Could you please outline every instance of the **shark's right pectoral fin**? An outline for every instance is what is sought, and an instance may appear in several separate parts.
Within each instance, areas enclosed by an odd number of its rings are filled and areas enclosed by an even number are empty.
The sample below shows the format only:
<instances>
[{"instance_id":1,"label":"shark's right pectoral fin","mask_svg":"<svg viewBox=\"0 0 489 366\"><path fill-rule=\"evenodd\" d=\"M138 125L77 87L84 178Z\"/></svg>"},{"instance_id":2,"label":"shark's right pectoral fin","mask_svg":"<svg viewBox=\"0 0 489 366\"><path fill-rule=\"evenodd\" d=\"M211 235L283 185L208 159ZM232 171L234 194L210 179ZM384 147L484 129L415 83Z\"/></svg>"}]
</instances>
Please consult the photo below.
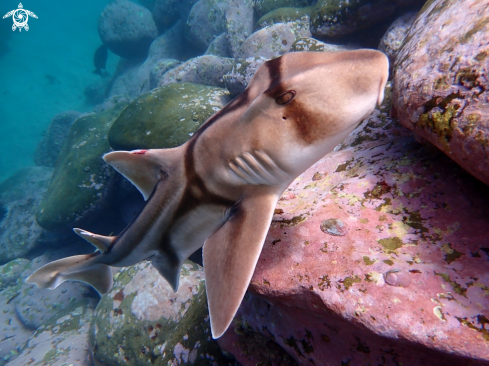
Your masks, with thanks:
<instances>
[{"instance_id":1,"label":"shark's right pectoral fin","mask_svg":"<svg viewBox=\"0 0 489 366\"><path fill-rule=\"evenodd\" d=\"M231 216L219 230L206 240L203 251L206 288L209 307L212 334L213 338L218 338L227 330L239 307L247 289L263 246L264 241L269 229L274 210L278 197L278 193L269 191L262 194L251 195L243 198L239 205L234 210Z\"/></svg>"},{"instance_id":2,"label":"shark's right pectoral fin","mask_svg":"<svg viewBox=\"0 0 489 366\"><path fill-rule=\"evenodd\" d=\"M35 284L40 288L54 289L64 282L68 280L80 281L88 284L95 288L101 295L106 294L112 286L113 281L111 268L105 264L93 263L93 255L79 255L61 259L47 264L37 270L28 277L25 282L29 284Z\"/></svg>"}]
</instances>

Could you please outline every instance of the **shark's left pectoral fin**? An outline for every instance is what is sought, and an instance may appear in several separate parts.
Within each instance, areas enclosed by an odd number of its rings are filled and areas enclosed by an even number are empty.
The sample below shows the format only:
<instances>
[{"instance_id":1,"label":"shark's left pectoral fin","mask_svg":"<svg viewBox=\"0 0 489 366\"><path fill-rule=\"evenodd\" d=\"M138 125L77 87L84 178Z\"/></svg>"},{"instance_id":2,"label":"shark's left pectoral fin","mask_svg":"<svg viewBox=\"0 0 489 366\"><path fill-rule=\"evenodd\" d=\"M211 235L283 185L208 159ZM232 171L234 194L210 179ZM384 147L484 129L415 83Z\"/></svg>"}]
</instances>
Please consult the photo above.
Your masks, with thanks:
<instances>
[{"instance_id":1,"label":"shark's left pectoral fin","mask_svg":"<svg viewBox=\"0 0 489 366\"><path fill-rule=\"evenodd\" d=\"M243 198L230 217L219 230L206 240L203 251L204 267L212 333L213 338L218 338L227 330L239 307L247 289L263 246L264 241L269 229L274 210L278 197L277 191L263 193Z\"/></svg>"}]
</instances>

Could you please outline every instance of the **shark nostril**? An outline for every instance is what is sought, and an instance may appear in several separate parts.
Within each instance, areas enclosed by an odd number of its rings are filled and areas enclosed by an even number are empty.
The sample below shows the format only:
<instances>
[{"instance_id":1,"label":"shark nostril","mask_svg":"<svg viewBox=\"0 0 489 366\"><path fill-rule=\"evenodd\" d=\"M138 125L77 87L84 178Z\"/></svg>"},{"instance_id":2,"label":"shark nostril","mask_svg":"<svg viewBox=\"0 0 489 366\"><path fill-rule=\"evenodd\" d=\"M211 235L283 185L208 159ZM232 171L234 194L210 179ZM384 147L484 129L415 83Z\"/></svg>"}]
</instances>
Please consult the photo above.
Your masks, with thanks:
<instances>
[{"instance_id":1,"label":"shark nostril","mask_svg":"<svg viewBox=\"0 0 489 366\"><path fill-rule=\"evenodd\" d=\"M282 119L285 120L288 118L285 116L283 116Z\"/></svg>"}]
</instances>

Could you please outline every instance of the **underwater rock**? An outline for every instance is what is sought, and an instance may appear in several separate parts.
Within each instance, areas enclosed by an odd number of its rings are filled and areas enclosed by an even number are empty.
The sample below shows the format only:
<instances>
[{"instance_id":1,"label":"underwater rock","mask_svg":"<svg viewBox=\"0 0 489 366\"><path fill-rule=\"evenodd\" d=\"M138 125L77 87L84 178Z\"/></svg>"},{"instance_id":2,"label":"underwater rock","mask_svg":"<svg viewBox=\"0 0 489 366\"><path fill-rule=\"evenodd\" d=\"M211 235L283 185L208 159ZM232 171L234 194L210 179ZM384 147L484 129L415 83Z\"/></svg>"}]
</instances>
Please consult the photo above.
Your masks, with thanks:
<instances>
[{"instance_id":1,"label":"underwater rock","mask_svg":"<svg viewBox=\"0 0 489 366\"><path fill-rule=\"evenodd\" d=\"M36 210L44 195L48 188L51 178L53 172L53 168L41 167L30 167L19 170L11 177L0 184L0 264L6 263L17 258L24 257L37 248L45 244L49 240L48 236L38 224L35 217Z\"/></svg>"},{"instance_id":2,"label":"underwater rock","mask_svg":"<svg viewBox=\"0 0 489 366\"><path fill-rule=\"evenodd\" d=\"M432 143L465 169L483 182L489 185L489 20L489 8L486 1L470 0L462 2L446 2L434 0L426 4L411 27L405 42L397 57L394 69L395 73L394 104L398 117L403 125L413 130L415 135Z\"/></svg>"},{"instance_id":3,"label":"underwater rock","mask_svg":"<svg viewBox=\"0 0 489 366\"><path fill-rule=\"evenodd\" d=\"M206 55L190 59L186 62L166 72L161 78L158 84L159 87L174 83L191 83L224 88L223 75L231 71L233 64L233 59L210 55Z\"/></svg>"},{"instance_id":4,"label":"underwater rock","mask_svg":"<svg viewBox=\"0 0 489 366\"><path fill-rule=\"evenodd\" d=\"M231 57L232 55L229 42L227 38L227 34L226 33L222 33L222 34L216 37L211 43L204 54L205 55L211 55L223 57Z\"/></svg>"},{"instance_id":5,"label":"underwater rock","mask_svg":"<svg viewBox=\"0 0 489 366\"><path fill-rule=\"evenodd\" d=\"M389 60L390 75L392 76L393 72L393 68L396 57L401 47L412 24L416 18L417 14L413 12L409 12L396 19L389 27L381 39L379 44L378 49L383 52L388 56Z\"/></svg>"},{"instance_id":6,"label":"underwater rock","mask_svg":"<svg viewBox=\"0 0 489 366\"><path fill-rule=\"evenodd\" d=\"M357 31L365 29L384 20L395 13L399 8L407 8L413 6L422 6L425 0L360 0L354 1L332 0L319 0L315 6L315 10L311 14L311 32L316 37L338 37L353 33Z\"/></svg>"},{"instance_id":7,"label":"underwater rock","mask_svg":"<svg viewBox=\"0 0 489 366\"><path fill-rule=\"evenodd\" d=\"M139 73L142 65L140 61L136 62L132 61L131 62L127 62L122 66L117 75L114 75L110 89L109 98L116 96L124 96L132 100L141 94L140 92L146 82L149 84L149 67L144 74Z\"/></svg>"},{"instance_id":8,"label":"underwater rock","mask_svg":"<svg viewBox=\"0 0 489 366\"><path fill-rule=\"evenodd\" d=\"M274 10L281 8L303 8L308 6L309 4L307 0L256 0L254 6L255 9L259 17L263 17L266 14Z\"/></svg>"},{"instance_id":9,"label":"underwater rock","mask_svg":"<svg viewBox=\"0 0 489 366\"><path fill-rule=\"evenodd\" d=\"M8 363L8 366L45 365L64 365L91 366L90 354L88 350L88 332L93 313L93 309L89 307L87 303L74 303L43 323L32 335L16 359Z\"/></svg>"},{"instance_id":10,"label":"underwater rock","mask_svg":"<svg viewBox=\"0 0 489 366\"><path fill-rule=\"evenodd\" d=\"M30 261L26 259L18 258L7 263L0 267L0 292L10 286L15 286L26 266L30 265Z\"/></svg>"},{"instance_id":11,"label":"underwater rock","mask_svg":"<svg viewBox=\"0 0 489 366\"><path fill-rule=\"evenodd\" d=\"M234 64L232 70L227 74L223 76L223 78L226 88L230 91L231 96L235 96L239 94L245 90L256 71L262 64L269 59L262 57L250 57L246 59L237 59Z\"/></svg>"},{"instance_id":12,"label":"underwater rock","mask_svg":"<svg viewBox=\"0 0 489 366\"><path fill-rule=\"evenodd\" d=\"M33 330L26 328L19 319L16 314L15 305L13 302L18 295L20 286L12 286L0 291L0 302L2 305L2 311L0 311L0 366L3 366L16 358L33 332Z\"/></svg>"},{"instance_id":13,"label":"underwater rock","mask_svg":"<svg viewBox=\"0 0 489 366\"><path fill-rule=\"evenodd\" d=\"M122 57L130 59L145 59L152 41L158 36L157 28L153 19L151 12L145 8L128 0L116 0L109 3L104 9L99 18L98 29L100 38L105 45L114 53Z\"/></svg>"},{"instance_id":14,"label":"underwater rock","mask_svg":"<svg viewBox=\"0 0 489 366\"><path fill-rule=\"evenodd\" d=\"M239 53L242 43L254 32L254 19L253 0L228 0L228 6L225 12L225 23L230 50L233 57L237 57Z\"/></svg>"},{"instance_id":15,"label":"underwater rock","mask_svg":"<svg viewBox=\"0 0 489 366\"><path fill-rule=\"evenodd\" d=\"M225 31L225 13L228 5L225 2L217 0L198 0L193 6L188 17L185 28L185 37L195 48L203 53L206 50L213 39Z\"/></svg>"},{"instance_id":16,"label":"underwater rock","mask_svg":"<svg viewBox=\"0 0 489 366\"><path fill-rule=\"evenodd\" d=\"M264 57L268 59L280 56L288 52L293 44L298 38L309 37L311 36L308 27L298 22L291 22L287 23L282 23L273 25L259 30L246 39L241 47L239 58L257 57Z\"/></svg>"},{"instance_id":17,"label":"underwater rock","mask_svg":"<svg viewBox=\"0 0 489 366\"><path fill-rule=\"evenodd\" d=\"M225 106L230 100L229 94L225 89L189 83L177 83L154 89L130 103L117 119L110 130L108 137L110 144L114 150L126 150L176 147L182 144L204 123L206 119Z\"/></svg>"},{"instance_id":18,"label":"underwater rock","mask_svg":"<svg viewBox=\"0 0 489 366\"><path fill-rule=\"evenodd\" d=\"M489 236L489 189L431 146L417 144L410 132L389 117L389 93L387 89L385 103L357 128L336 151L328 154L295 180L279 200L269 233L249 287L249 292L228 331L219 341L220 345L235 356L243 365L256 365L261 355L244 346L259 336L281 347L300 365L333 365L400 364L413 366L432 365L487 365L489 361L489 336L486 327L489 317L489 257L486 243ZM350 228L345 236L332 236L321 231L321 223L328 218L342 219ZM410 282L405 277L387 284L383 275L390 271L407 272Z\"/></svg>"},{"instance_id":19,"label":"underwater rock","mask_svg":"<svg viewBox=\"0 0 489 366\"><path fill-rule=\"evenodd\" d=\"M299 52L303 51L320 52L332 52L336 51L345 50L346 48L342 46L330 44L325 43L310 37L303 37L305 38L300 38L295 41L290 48L290 52Z\"/></svg>"},{"instance_id":20,"label":"underwater rock","mask_svg":"<svg viewBox=\"0 0 489 366\"><path fill-rule=\"evenodd\" d=\"M150 90L156 88L162 76L168 71L176 67L182 63L175 59L159 59L154 65L151 69L149 78L150 86L149 85Z\"/></svg>"},{"instance_id":21,"label":"underwater rock","mask_svg":"<svg viewBox=\"0 0 489 366\"><path fill-rule=\"evenodd\" d=\"M109 183L115 172L102 159L102 155L110 151L110 147L106 137L111 125L125 107L125 104L120 104L110 109L100 113L87 115L75 121L68 135L62 148L54 170L52 181L36 213L36 218L39 225L48 230L56 230L68 227L84 217L87 212L91 212L91 219L95 219L94 212L100 209L104 204L108 193Z\"/></svg>"},{"instance_id":22,"label":"underwater rock","mask_svg":"<svg viewBox=\"0 0 489 366\"><path fill-rule=\"evenodd\" d=\"M85 100L86 104L97 105L103 103L108 93L108 89L111 85L111 79L104 76L100 79L87 85L84 90Z\"/></svg>"},{"instance_id":23,"label":"underwater rock","mask_svg":"<svg viewBox=\"0 0 489 366\"><path fill-rule=\"evenodd\" d=\"M50 318L75 303L88 302L86 298L89 294L93 294L93 290L89 286L84 283L75 281L68 281L63 283L53 290L41 289L34 285L25 284L25 279L37 269L46 264L52 261L53 255L46 254L32 260L30 264L26 266L19 279L19 290L20 294L11 302L15 304L16 313L20 321L29 329L36 329L42 325ZM95 307L95 300L92 299L87 306Z\"/></svg>"},{"instance_id":24,"label":"underwater rock","mask_svg":"<svg viewBox=\"0 0 489 366\"><path fill-rule=\"evenodd\" d=\"M179 290L175 293L166 281L149 262L145 261L133 266L124 268L114 276L114 285L110 292L102 298L96 309L90 328L90 348L95 365L125 364L129 366L147 364L158 366L184 364L209 365L228 365L235 364L224 358L216 341L211 337L203 270L199 266L188 261L183 265Z\"/></svg>"},{"instance_id":25,"label":"underwater rock","mask_svg":"<svg viewBox=\"0 0 489 366\"><path fill-rule=\"evenodd\" d=\"M315 7L309 6L308 7L298 8L282 8L276 9L268 13L260 18L257 22L256 26L257 30L279 23L298 22L304 24L304 26L309 27L310 21L310 14Z\"/></svg>"},{"instance_id":26,"label":"underwater rock","mask_svg":"<svg viewBox=\"0 0 489 366\"><path fill-rule=\"evenodd\" d=\"M152 9L153 17L159 29L160 33L162 33L167 29L171 27L175 22L179 20L184 22L186 21L192 7L198 0L154 0L154 5Z\"/></svg>"},{"instance_id":27,"label":"underwater rock","mask_svg":"<svg viewBox=\"0 0 489 366\"><path fill-rule=\"evenodd\" d=\"M37 165L50 167L54 167L56 160L57 159L62 145L72 125L76 119L80 117L81 113L76 111L64 111L54 116L43 138L36 148L36 152L34 156L34 160Z\"/></svg>"},{"instance_id":28,"label":"underwater rock","mask_svg":"<svg viewBox=\"0 0 489 366\"><path fill-rule=\"evenodd\" d=\"M162 59L171 59L186 60L190 52L188 51L187 42L183 34L183 23L179 20L172 28L168 30L154 41L151 45L147 59L145 61L138 69L130 83L130 88L129 95L133 98L145 93L157 86L159 79L154 86L152 86L151 79L151 73L157 66L158 61Z\"/></svg>"}]
</instances>

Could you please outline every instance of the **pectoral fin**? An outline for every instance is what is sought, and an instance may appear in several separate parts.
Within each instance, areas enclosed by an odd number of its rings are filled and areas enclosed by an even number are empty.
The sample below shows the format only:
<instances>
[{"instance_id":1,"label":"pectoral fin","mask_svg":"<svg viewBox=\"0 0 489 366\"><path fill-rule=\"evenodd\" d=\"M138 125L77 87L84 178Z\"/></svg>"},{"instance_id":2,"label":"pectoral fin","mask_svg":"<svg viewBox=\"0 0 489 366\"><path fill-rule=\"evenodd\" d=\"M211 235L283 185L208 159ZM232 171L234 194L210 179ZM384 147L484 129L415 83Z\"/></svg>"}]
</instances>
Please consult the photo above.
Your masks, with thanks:
<instances>
[{"instance_id":1,"label":"pectoral fin","mask_svg":"<svg viewBox=\"0 0 489 366\"><path fill-rule=\"evenodd\" d=\"M278 195L271 191L243 198L224 225L205 242L203 253L207 295L208 299L212 333L213 338L218 338L226 331L237 311L245 294L252 276L271 222Z\"/></svg>"}]
</instances>

